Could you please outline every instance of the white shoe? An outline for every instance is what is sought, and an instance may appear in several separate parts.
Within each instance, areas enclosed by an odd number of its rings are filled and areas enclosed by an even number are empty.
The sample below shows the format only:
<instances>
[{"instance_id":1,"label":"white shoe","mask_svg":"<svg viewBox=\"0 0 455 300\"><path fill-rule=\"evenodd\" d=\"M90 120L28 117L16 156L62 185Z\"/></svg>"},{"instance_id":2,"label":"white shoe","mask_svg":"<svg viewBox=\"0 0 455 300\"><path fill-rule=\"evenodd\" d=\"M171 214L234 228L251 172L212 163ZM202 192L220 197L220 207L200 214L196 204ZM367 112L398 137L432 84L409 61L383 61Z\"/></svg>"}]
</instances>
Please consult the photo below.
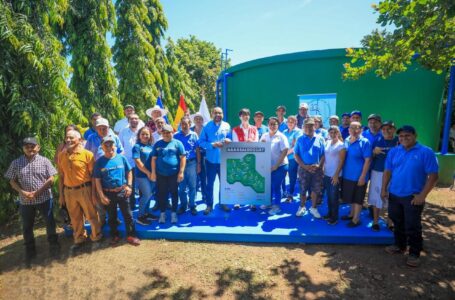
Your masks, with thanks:
<instances>
[{"instance_id":1,"label":"white shoe","mask_svg":"<svg viewBox=\"0 0 455 300\"><path fill-rule=\"evenodd\" d=\"M296 213L296 216L299 217L304 216L302 215L306 214L307 211L305 206L302 207L301 205Z\"/></svg>"},{"instance_id":2,"label":"white shoe","mask_svg":"<svg viewBox=\"0 0 455 300\"><path fill-rule=\"evenodd\" d=\"M171 222L172 224L176 224L178 222L178 218L176 213L174 212L172 212L171 215Z\"/></svg>"},{"instance_id":3,"label":"white shoe","mask_svg":"<svg viewBox=\"0 0 455 300\"><path fill-rule=\"evenodd\" d=\"M164 224L166 221L166 214L164 213L160 213L159 221L157 221L161 224Z\"/></svg>"},{"instance_id":4,"label":"white shoe","mask_svg":"<svg viewBox=\"0 0 455 300\"><path fill-rule=\"evenodd\" d=\"M314 217L319 219L320 217L321 219L321 216L317 209L318 208L313 208L313 207L309 209L310 212Z\"/></svg>"},{"instance_id":5,"label":"white shoe","mask_svg":"<svg viewBox=\"0 0 455 300\"><path fill-rule=\"evenodd\" d=\"M273 205L271 209L269 210L268 214L271 215L275 215L281 212L281 210L279 206L277 205Z\"/></svg>"}]
</instances>

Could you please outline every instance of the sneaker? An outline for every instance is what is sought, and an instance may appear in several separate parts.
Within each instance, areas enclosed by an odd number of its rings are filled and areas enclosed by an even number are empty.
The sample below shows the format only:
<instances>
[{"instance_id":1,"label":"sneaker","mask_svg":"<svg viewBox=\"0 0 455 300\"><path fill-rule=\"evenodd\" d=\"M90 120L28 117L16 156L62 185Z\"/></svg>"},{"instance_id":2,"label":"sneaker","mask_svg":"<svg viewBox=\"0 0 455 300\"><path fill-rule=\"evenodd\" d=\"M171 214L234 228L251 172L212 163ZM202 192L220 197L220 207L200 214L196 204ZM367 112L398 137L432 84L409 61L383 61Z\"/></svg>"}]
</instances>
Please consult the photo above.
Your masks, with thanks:
<instances>
[{"instance_id":1,"label":"sneaker","mask_svg":"<svg viewBox=\"0 0 455 300\"><path fill-rule=\"evenodd\" d=\"M256 205L251 205L250 208L251 211L256 211L257 209Z\"/></svg>"},{"instance_id":2,"label":"sneaker","mask_svg":"<svg viewBox=\"0 0 455 300\"><path fill-rule=\"evenodd\" d=\"M239 204L235 204L234 207L235 210L239 210L240 209L240 205Z\"/></svg>"},{"instance_id":3,"label":"sneaker","mask_svg":"<svg viewBox=\"0 0 455 300\"><path fill-rule=\"evenodd\" d=\"M380 231L380 227L379 224L373 224L371 228L372 228L372 230L377 232Z\"/></svg>"},{"instance_id":4,"label":"sneaker","mask_svg":"<svg viewBox=\"0 0 455 300\"><path fill-rule=\"evenodd\" d=\"M314 217L319 219L320 217L321 219L321 216L317 209L318 208L313 208L313 207L309 209L309 211L313 216Z\"/></svg>"},{"instance_id":5,"label":"sneaker","mask_svg":"<svg viewBox=\"0 0 455 300\"><path fill-rule=\"evenodd\" d=\"M205 209L203 214L206 215L208 215L212 212L213 208L209 206L207 206L206 209Z\"/></svg>"},{"instance_id":6,"label":"sneaker","mask_svg":"<svg viewBox=\"0 0 455 300\"><path fill-rule=\"evenodd\" d=\"M181 215L185 213L187 209L184 207L180 207L177 212L178 215Z\"/></svg>"},{"instance_id":7,"label":"sneaker","mask_svg":"<svg viewBox=\"0 0 455 300\"><path fill-rule=\"evenodd\" d=\"M281 210L279 206L277 205L273 205L271 209L269 210L268 214L271 215L275 215L281 212Z\"/></svg>"},{"instance_id":8,"label":"sneaker","mask_svg":"<svg viewBox=\"0 0 455 300\"><path fill-rule=\"evenodd\" d=\"M176 224L178 222L177 213L173 212L171 214L171 222L172 224Z\"/></svg>"},{"instance_id":9,"label":"sneaker","mask_svg":"<svg viewBox=\"0 0 455 300\"><path fill-rule=\"evenodd\" d=\"M344 221L352 220L353 217L349 215L344 215L343 217L342 215L340 219Z\"/></svg>"},{"instance_id":10,"label":"sneaker","mask_svg":"<svg viewBox=\"0 0 455 300\"><path fill-rule=\"evenodd\" d=\"M140 245L140 241L137 237L129 236L128 236L126 240L129 244L136 246Z\"/></svg>"},{"instance_id":11,"label":"sneaker","mask_svg":"<svg viewBox=\"0 0 455 300\"><path fill-rule=\"evenodd\" d=\"M110 242L111 246L117 246L120 241L120 237L118 236L113 236Z\"/></svg>"},{"instance_id":12,"label":"sneaker","mask_svg":"<svg viewBox=\"0 0 455 300\"><path fill-rule=\"evenodd\" d=\"M146 216L145 217L150 220L155 221L159 219L159 217L155 215L148 213L144 215Z\"/></svg>"},{"instance_id":13,"label":"sneaker","mask_svg":"<svg viewBox=\"0 0 455 300\"><path fill-rule=\"evenodd\" d=\"M420 258L418 256L411 254L409 254L406 261L406 265L411 266L409 267L414 267L414 268L419 266L420 264Z\"/></svg>"},{"instance_id":14,"label":"sneaker","mask_svg":"<svg viewBox=\"0 0 455 300\"><path fill-rule=\"evenodd\" d=\"M327 224L328 223L329 225L333 225L332 226L337 224L338 222L338 220L328 220Z\"/></svg>"},{"instance_id":15,"label":"sneaker","mask_svg":"<svg viewBox=\"0 0 455 300\"><path fill-rule=\"evenodd\" d=\"M141 225L146 226L151 224L151 220L150 222L145 216L141 216L137 218L136 223L140 224Z\"/></svg>"},{"instance_id":16,"label":"sneaker","mask_svg":"<svg viewBox=\"0 0 455 300\"><path fill-rule=\"evenodd\" d=\"M166 215L163 211L163 213L160 213L159 221L157 221L161 224L164 224L166 221Z\"/></svg>"},{"instance_id":17,"label":"sneaker","mask_svg":"<svg viewBox=\"0 0 455 300\"><path fill-rule=\"evenodd\" d=\"M294 198L291 196L287 196L286 200L284 201L288 203L289 203L293 202Z\"/></svg>"},{"instance_id":18,"label":"sneaker","mask_svg":"<svg viewBox=\"0 0 455 300\"><path fill-rule=\"evenodd\" d=\"M356 222L354 222L351 220L347 225L347 227L351 228L358 227L361 223L360 221Z\"/></svg>"},{"instance_id":19,"label":"sneaker","mask_svg":"<svg viewBox=\"0 0 455 300\"><path fill-rule=\"evenodd\" d=\"M190 213L194 216L195 216L199 213L198 212L196 208L197 207L193 207L190 209Z\"/></svg>"},{"instance_id":20,"label":"sneaker","mask_svg":"<svg viewBox=\"0 0 455 300\"><path fill-rule=\"evenodd\" d=\"M299 217L304 216L302 215L306 214L306 207L304 206L302 207L301 205L296 213L296 216Z\"/></svg>"},{"instance_id":21,"label":"sneaker","mask_svg":"<svg viewBox=\"0 0 455 300\"><path fill-rule=\"evenodd\" d=\"M223 204L221 204L221 209L225 212L230 212L231 210L227 205Z\"/></svg>"},{"instance_id":22,"label":"sneaker","mask_svg":"<svg viewBox=\"0 0 455 300\"><path fill-rule=\"evenodd\" d=\"M385 251L390 254L404 254L405 250L400 248L397 245L393 244L395 245L390 245L384 248Z\"/></svg>"}]
</instances>

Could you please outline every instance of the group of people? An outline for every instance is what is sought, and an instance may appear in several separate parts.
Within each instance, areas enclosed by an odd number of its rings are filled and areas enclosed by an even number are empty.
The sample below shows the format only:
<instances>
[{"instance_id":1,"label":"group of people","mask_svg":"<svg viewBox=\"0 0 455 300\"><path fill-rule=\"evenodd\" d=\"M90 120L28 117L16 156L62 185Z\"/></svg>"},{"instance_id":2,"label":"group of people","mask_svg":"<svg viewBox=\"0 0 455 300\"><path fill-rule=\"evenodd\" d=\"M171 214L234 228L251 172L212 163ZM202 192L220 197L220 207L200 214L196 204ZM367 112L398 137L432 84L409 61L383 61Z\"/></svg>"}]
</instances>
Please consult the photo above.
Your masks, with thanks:
<instances>
[{"instance_id":1,"label":"group of people","mask_svg":"<svg viewBox=\"0 0 455 300\"><path fill-rule=\"evenodd\" d=\"M339 219L348 221L347 227L360 226L360 214L367 191L373 219L372 229L378 232L380 211L388 206L388 213L395 237L395 244L386 248L389 253L401 253L409 246L408 266L417 266L422 248L421 215L425 198L438 180L438 166L434 151L418 143L416 130L408 124L397 129L393 121L382 122L380 115L372 114L367 117L368 127L362 126L362 113L357 110L337 116L330 116L328 129L324 128L322 117L308 115L308 104L302 102L296 115L286 116L286 108L280 104L264 126L264 112L254 112L254 124L250 124L250 111L246 108L239 110L239 125L232 128L224 119L221 107L212 108L212 120L205 120L201 114L183 116L176 134L164 118L167 111L156 106L145 111L150 119L144 124L131 104L124 107L125 117L117 122L112 130L107 120L98 113L91 115L91 126L82 136L75 124L65 127L65 141L58 147L54 160L57 170L48 159L39 155L40 145L34 136L23 140L24 155L13 161L5 176L20 196L26 254L29 259L36 254L33 235L33 224L36 211L40 211L46 219L48 238L51 246L58 245L53 215L51 187L55 176L59 175L59 204L67 209L73 230L74 244L72 248L77 250L87 239L83 221L90 222L92 243L96 248L102 237L101 229L106 221L106 211L113 245L119 242L117 210L121 210L126 228L126 241L133 245L141 244L135 233L135 224L148 225L154 221L166 223L166 210L171 209L171 223L178 223L178 215L188 212L198 215L195 201L196 193L199 188L206 206L203 215L211 214L214 206L214 187L216 176L220 177L221 149L230 142L268 142L271 148L271 206L262 206L271 216L280 213L283 197L288 203L294 200L296 182L300 187L300 204L295 216L301 217L309 212L315 219L323 218L331 225L336 225ZM327 197L328 214L322 217L317 209L325 193ZM340 201L351 204L350 213L340 217L338 210ZM133 221L132 211L136 206L136 194L139 194L138 217ZM305 203L309 196L312 205L307 212ZM220 204L222 210L229 212L232 207ZM156 204L150 208L152 198ZM159 217L152 211L160 211Z\"/></svg>"}]
</instances>

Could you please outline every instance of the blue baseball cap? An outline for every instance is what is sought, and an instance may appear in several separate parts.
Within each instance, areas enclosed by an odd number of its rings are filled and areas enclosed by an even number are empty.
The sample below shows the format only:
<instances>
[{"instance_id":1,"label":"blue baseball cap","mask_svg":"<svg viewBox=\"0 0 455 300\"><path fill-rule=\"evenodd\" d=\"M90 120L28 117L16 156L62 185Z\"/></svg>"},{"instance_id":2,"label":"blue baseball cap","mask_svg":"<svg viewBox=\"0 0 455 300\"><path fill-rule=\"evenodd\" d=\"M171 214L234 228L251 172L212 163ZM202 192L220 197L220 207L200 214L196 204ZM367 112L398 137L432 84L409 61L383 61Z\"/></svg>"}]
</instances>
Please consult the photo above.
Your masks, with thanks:
<instances>
[{"instance_id":1,"label":"blue baseball cap","mask_svg":"<svg viewBox=\"0 0 455 300\"><path fill-rule=\"evenodd\" d=\"M403 125L402 127L397 130L397 134L400 134L400 132L407 132L415 135L416 133L416 131L414 127L410 125Z\"/></svg>"},{"instance_id":2,"label":"blue baseball cap","mask_svg":"<svg viewBox=\"0 0 455 300\"><path fill-rule=\"evenodd\" d=\"M351 116L351 114L347 112L346 112L341 115L342 117L342 118L346 116L350 118Z\"/></svg>"},{"instance_id":3,"label":"blue baseball cap","mask_svg":"<svg viewBox=\"0 0 455 300\"><path fill-rule=\"evenodd\" d=\"M351 112L350 116L356 115L360 115L358 116L362 117L362 115L361 111L357 110L355 110Z\"/></svg>"}]
</instances>

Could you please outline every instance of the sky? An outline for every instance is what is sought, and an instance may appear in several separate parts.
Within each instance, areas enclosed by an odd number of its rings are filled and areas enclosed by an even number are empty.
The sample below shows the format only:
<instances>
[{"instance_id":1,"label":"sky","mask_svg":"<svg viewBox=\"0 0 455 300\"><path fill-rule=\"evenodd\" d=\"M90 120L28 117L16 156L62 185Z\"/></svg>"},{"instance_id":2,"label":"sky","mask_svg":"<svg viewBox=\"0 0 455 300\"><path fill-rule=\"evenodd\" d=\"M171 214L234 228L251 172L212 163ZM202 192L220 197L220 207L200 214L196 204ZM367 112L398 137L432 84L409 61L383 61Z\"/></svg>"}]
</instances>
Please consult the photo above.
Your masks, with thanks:
<instances>
[{"instance_id":1,"label":"sky","mask_svg":"<svg viewBox=\"0 0 455 300\"><path fill-rule=\"evenodd\" d=\"M199 39L213 42L217 48L234 50L228 54L232 65L264 57L302 51L354 47L358 47L363 36L380 27L376 22L377 15L370 4L378 2L373 0L223 0L161 0L168 23L167 37L171 37L174 41L180 38L186 38L193 34Z\"/></svg>"}]
</instances>

